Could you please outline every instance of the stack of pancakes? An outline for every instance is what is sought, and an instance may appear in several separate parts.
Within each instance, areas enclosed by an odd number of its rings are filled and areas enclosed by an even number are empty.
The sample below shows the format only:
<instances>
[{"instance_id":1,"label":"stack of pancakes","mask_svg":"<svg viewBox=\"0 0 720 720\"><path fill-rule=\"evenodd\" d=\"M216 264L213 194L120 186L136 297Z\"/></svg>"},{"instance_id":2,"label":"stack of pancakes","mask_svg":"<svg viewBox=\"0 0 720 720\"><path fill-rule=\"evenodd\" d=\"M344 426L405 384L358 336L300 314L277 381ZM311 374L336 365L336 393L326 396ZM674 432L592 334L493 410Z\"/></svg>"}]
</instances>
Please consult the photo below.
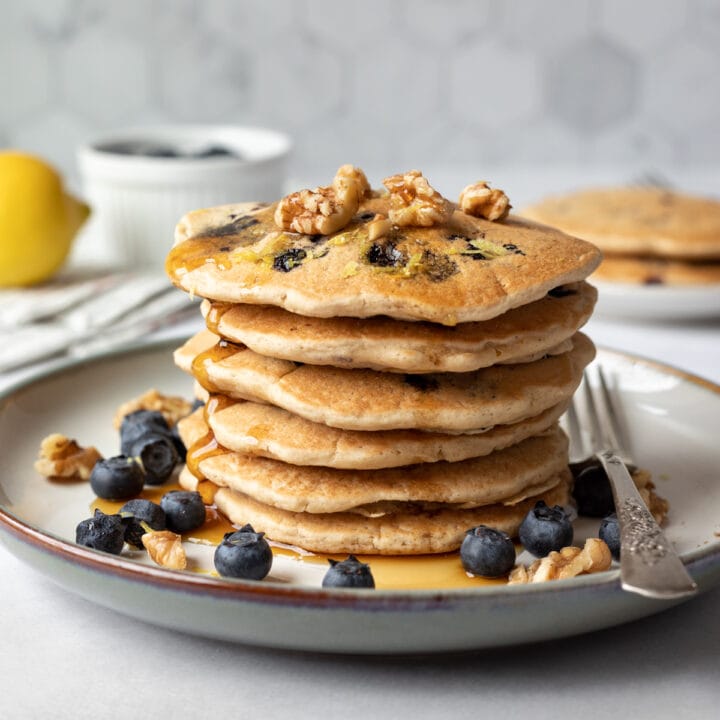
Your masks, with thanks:
<instances>
[{"instance_id":1,"label":"stack of pancakes","mask_svg":"<svg viewBox=\"0 0 720 720\"><path fill-rule=\"evenodd\" d=\"M250 523L274 541L324 553L405 554L436 553L457 550L467 529L483 523L514 534L525 514L540 498L553 505L568 502L567 440L557 424L594 353L593 344L578 330L592 314L596 291L584 281L601 260L597 249L588 243L517 218L494 222L453 209L446 221L429 227L393 226L382 237L374 237L369 225L389 213L389 196L368 192L344 228L323 236L284 231L275 222L276 205L240 204L191 212L180 221L166 267L174 284L201 298L207 327L174 353L177 365L195 376L198 395L206 405L180 423L180 434L190 450L180 482L186 489L213 489L215 505L236 525Z\"/></svg>"},{"instance_id":2,"label":"stack of pancakes","mask_svg":"<svg viewBox=\"0 0 720 720\"><path fill-rule=\"evenodd\" d=\"M603 252L603 261L593 277L601 280L633 284L687 286L706 285L720 282L720 201L688 195L659 187L628 187L579 191L546 199L523 210L523 216L555 227L596 244Z\"/></svg>"}]
</instances>

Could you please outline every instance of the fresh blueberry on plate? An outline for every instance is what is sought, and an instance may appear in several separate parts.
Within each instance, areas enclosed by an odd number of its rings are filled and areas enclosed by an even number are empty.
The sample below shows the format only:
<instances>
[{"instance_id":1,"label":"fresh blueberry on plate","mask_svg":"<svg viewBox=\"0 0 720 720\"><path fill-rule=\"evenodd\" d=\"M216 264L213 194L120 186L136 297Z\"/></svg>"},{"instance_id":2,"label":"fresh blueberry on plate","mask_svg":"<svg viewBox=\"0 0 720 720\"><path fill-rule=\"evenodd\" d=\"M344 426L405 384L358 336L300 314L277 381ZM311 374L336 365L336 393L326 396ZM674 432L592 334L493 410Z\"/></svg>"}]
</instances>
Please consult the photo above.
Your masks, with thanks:
<instances>
[{"instance_id":1,"label":"fresh blueberry on plate","mask_svg":"<svg viewBox=\"0 0 720 720\"><path fill-rule=\"evenodd\" d=\"M199 493L191 491L170 491L163 496L160 504L166 516L166 525L168 529L176 533L188 532L201 526L205 521L206 514L205 506Z\"/></svg>"},{"instance_id":2,"label":"fresh blueberry on plate","mask_svg":"<svg viewBox=\"0 0 720 720\"><path fill-rule=\"evenodd\" d=\"M142 548L142 535L148 531L141 523L145 524L153 530L164 530L166 526L165 513L158 504L146 499L138 498L129 501L122 506L118 512L123 521L125 542L135 547Z\"/></svg>"},{"instance_id":3,"label":"fresh blueberry on plate","mask_svg":"<svg viewBox=\"0 0 720 720\"><path fill-rule=\"evenodd\" d=\"M538 557L543 557L572 543L573 535L573 528L570 520L564 509L557 505L550 507L542 500L537 502L534 508L530 510L522 522L519 529L519 538L526 550Z\"/></svg>"},{"instance_id":4,"label":"fresh blueberry on plate","mask_svg":"<svg viewBox=\"0 0 720 720\"><path fill-rule=\"evenodd\" d=\"M146 476L146 482L151 485L160 485L168 480L179 461L179 457L172 437L162 434L152 433L141 437L132 448L132 456L139 459Z\"/></svg>"},{"instance_id":5,"label":"fresh blueberry on plate","mask_svg":"<svg viewBox=\"0 0 720 720\"><path fill-rule=\"evenodd\" d=\"M90 473L90 484L95 494L100 498L112 500L122 500L136 496L142 491L145 480L145 476L139 464L133 459L124 455L98 460Z\"/></svg>"},{"instance_id":6,"label":"fresh blueberry on plate","mask_svg":"<svg viewBox=\"0 0 720 720\"><path fill-rule=\"evenodd\" d=\"M516 556L514 544L511 539L506 533L486 526L481 525L467 531L460 548L460 556L463 567L472 574L484 577L498 577L508 574L514 565Z\"/></svg>"},{"instance_id":7,"label":"fresh blueberry on plate","mask_svg":"<svg viewBox=\"0 0 720 720\"><path fill-rule=\"evenodd\" d=\"M112 514L106 514L97 509L93 517L82 521L76 526L76 544L117 555L121 553L124 543L124 526L120 515Z\"/></svg>"},{"instance_id":8,"label":"fresh blueberry on plate","mask_svg":"<svg viewBox=\"0 0 720 720\"><path fill-rule=\"evenodd\" d=\"M603 519L600 525L599 532L599 537L607 544L614 559L619 561L620 557L620 534L619 525L616 513L612 513Z\"/></svg>"},{"instance_id":9,"label":"fresh blueberry on plate","mask_svg":"<svg viewBox=\"0 0 720 720\"><path fill-rule=\"evenodd\" d=\"M223 539L216 549L214 556L214 565L220 576L252 580L261 580L267 576L272 566L273 558L272 551L262 532L257 534L249 524L234 532L225 534Z\"/></svg>"},{"instance_id":10,"label":"fresh blueberry on plate","mask_svg":"<svg viewBox=\"0 0 720 720\"><path fill-rule=\"evenodd\" d=\"M138 410L128 414L123 418L120 429L121 453L126 455L131 456L134 447L140 439L149 434L158 434L171 437L171 429L160 411Z\"/></svg>"},{"instance_id":11,"label":"fresh blueberry on plate","mask_svg":"<svg viewBox=\"0 0 720 720\"><path fill-rule=\"evenodd\" d=\"M614 501L609 480L602 466L598 462L587 466L578 473L574 481L573 496L576 502L579 515L602 518L615 511Z\"/></svg>"},{"instance_id":12,"label":"fresh blueberry on plate","mask_svg":"<svg viewBox=\"0 0 720 720\"><path fill-rule=\"evenodd\" d=\"M349 555L346 560L340 561L329 559L329 567L322 581L322 587L368 588L374 588L375 584L373 576L369 565L361 562L353 555Z\"/></svg>"}]
</instances>

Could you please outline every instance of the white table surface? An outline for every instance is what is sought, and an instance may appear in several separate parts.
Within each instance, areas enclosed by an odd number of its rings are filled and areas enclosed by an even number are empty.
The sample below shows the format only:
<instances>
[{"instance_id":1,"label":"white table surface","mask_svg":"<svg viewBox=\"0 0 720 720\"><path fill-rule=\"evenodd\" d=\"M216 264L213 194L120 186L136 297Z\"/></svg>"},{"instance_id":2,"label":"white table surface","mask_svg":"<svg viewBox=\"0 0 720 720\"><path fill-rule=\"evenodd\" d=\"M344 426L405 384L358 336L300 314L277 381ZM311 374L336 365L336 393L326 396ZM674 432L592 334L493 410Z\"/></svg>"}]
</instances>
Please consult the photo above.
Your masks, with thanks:
<instances>
[{"instance_id":1,"label":"white table surface","mask_svg":"<svg viewBox=\"0 0 720 720\"><path fill-rule=\"evenodd\" d=\"M32 718L155 718L242 717L248 720L270 720L274 718L384 718L527 717L536 720L566 718L702 719L718 717L720 702L720 588L652 617L628 625L556 642L456 656L401 658L337 657L263 650L187 636L139 622L93 604L58 587L24 565L0 545L0 720ZM720 321L658 323L622 322L595 317L585 329L597 344L657 359L720 383ZM0 377L0 388L23 376L22 372ZM534 184L529 183L523 199L532 199ZM703 176L694 185L708 187ZM458 184L453 174L446 184Z\"/></svg>"}]
</instances>

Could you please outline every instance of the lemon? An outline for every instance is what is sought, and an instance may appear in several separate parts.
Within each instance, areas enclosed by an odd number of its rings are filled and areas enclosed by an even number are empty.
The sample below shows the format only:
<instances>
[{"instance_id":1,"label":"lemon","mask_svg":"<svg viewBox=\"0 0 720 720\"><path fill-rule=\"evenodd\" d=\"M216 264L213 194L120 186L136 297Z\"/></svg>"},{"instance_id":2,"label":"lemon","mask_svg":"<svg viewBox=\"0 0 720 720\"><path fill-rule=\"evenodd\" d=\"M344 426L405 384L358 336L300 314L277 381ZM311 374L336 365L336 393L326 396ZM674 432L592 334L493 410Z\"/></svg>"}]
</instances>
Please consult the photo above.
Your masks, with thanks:
<instances>
[{"instance_id":1,"label":"lemon","mask_svg":"<svg viewBox=\"0 0 720 720\"><path fill-rule=\"evenodd\" d=\"M22 286L38 283L51 277L61 266L69 253L73 239L90 212L88 206L65 192L60 175L49 165L39 158L16 151L0 151L0 286Z\"/></svg>"}]
</instances>

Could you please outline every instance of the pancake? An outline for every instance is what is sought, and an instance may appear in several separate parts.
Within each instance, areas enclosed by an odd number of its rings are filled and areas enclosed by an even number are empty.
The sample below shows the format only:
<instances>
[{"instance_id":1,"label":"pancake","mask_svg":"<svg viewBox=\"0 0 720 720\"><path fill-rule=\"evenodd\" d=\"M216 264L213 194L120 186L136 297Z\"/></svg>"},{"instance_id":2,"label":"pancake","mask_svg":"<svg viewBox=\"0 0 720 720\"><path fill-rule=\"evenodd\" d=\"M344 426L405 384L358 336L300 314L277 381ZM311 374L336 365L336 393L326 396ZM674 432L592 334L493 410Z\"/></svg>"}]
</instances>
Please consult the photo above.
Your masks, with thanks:
<instances>
[{"instance_id":1,"label":"pancake","mask_svg":"<svg viewBox=\"0 0 720 720\"><path fill-rule=\"evenodd\" d=\"M501 502L514 504L557 483L556 475L567 466L567 438L557 424L539 435L485 456L457 462L424 463L398 468L370 470L354 470L294 465L217 448L206 435L207 427L201 417L196 414L180 427L181 436L188 449L188 465L196 476L247 495L260 502L294 512L331 513L354 510L379 503L448 503L465 508Z\"/></svg>"},{"instance_id":2,"label":"pancake","mask_svg":"<svg viewBox=\"0 0 720 720\"><path fill-rule=\"evenodd\" d=\"M425 375L405 375L358 369L350 370L324 366L304 365L262 356L244 347L221 342L213 346L216 336L202 330L174 353L175 361L180 368L191 372L209 392L275 405L311 421L343 429L369 431L400 429L416 429L453 434L477 431L497 425L514 423L534 416L551 407L568 401L580 382L583 368L593 359L595 351L592 342L580 332L573 335L573 348L570 352L523 364L493 366L469 373L448 373Z\"/></svg>"},{"instance_id":3,"label":"pancake","mask_svg":"<svg viewBox=\"0 0 720 720\"><path fill-rule=\"evenodd\" d=\"M720 284L720 261L706 261L708 262L653 258L606 255L593 276L599 280L647 285L703 285Z\"/></svg>"},{"instance_id":4,"label":"pancake","mask_svg":"<svg viewBox=\"0 0 720 720\"><path fill-rule=\"evenodd\" d=\"M675 259L720 260L720 202L709 198L696 197L660 188L628 187L624 188L586 190L550 198L524 209L523 216L558 228L594 243L604 252L620 255L639 255Z\"/></svg>"},{"instance_id":5,"label":"pancake","mask_svg":"<svg viewBox=\"0 0 720 720\"><path fill-rule=\"evenodd\" d=\"M247 496L227 488L218 489L214 497L215 506L237 527L251 523L255 530L265 532L270 540L303 548L310 551L334 554L358 554L405 555L450 552L458 549L467 530L481 524L491 526L516 537L518 528L528 511L541 499L549 505L569 503L570 472L566 470L560 474L559 481L553 488L513 505L491 505L470 509L459 509L451 507L424 510L420 507L409 505L401 511L377 517L369 517L354 513L315 514L303 512L291 512L260 503ZM187 489L196 489L198 480L185 468L180 475L180 484Z\"/></svg>"},{"instance_id":6,"label":"pancake","mask_svg":"<svg viewBox=\"0 0 720 720\"><path fill-rule=\"evenodd\" d=\"M342 430L311 422L275 406L241 401L236 402L216 399L207 408L218 407L209 413L208 422L219 444L236 452L268 458L294 464L350 469L375 469L441 461L455 462L487 454L543 432L559 419L565 408L565 404L556 405L534 417L514 424L496 426L482 433L449 435L411 430L392 430L377 432Z\"/></svg>"},{"instance_id":7,"label":"pancake","mask_svg":"<svg viewBox=\"0 0 720 720\"><path fill-rule=\"evenodd\" d=\"M303 317L272 306L204 302L202 307L208 327L214 333L235 343L242 343L259 354L298 362L347 368L368 368L383 371L419 373L442 372L467 372L492 365L536 359L549 352L555 354L569 350L563 344L590 318L597 296L596 289L584 282L557 288L541 299L489 320L450 327L424 322L407 322L384 317L361 319L344 317L328 318Z\"/></svg>"},{"instance_id":8,"label":"pancake","mask_svg":"<svg viewBox=\"0 0 720 720\"><path fill-rule=\"evenodd\" d=\"M393 227L384 237L371 241L368 226L376 214L390 215L389 195L364 198L348 225L329 235L306 235L280 230L274 220L276 207L245 203L195 211L183 216L176 229L175 244L166 261L166 270L173 283L194 295L222 302L279 306L298 315L326 318L340 316L364 318L379 315L405 320L425 320L447 325L486 320L544 297L552 288L585 279L600 262L600 253L593 245L546 227L512 216L501 222L492 222L454 209L444 223L430 227Z\"/></svg>"}]
</instances>

